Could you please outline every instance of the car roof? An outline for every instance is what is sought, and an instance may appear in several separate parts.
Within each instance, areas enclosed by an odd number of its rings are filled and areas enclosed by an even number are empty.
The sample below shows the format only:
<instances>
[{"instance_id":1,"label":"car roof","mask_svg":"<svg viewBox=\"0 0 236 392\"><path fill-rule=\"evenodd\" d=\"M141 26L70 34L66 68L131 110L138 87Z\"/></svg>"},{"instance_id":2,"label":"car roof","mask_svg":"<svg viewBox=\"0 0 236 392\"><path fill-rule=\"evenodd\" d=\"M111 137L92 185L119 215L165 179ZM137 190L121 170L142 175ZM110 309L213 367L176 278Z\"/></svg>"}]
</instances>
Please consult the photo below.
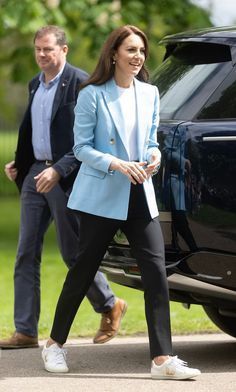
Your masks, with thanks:
<instances>
[{"instance_id":1,"label":"car roof","mask_svg":"<svg viewBox=\"0 0 236 392\"><path fill-rule=\"evenodd\" d=\"M232 46L236 46L236 25L232 26L227 26L208 28L201 29L188 31L183 32L172 35L165 36L159 43L166 46L172 43L172 44L180 42L196 42L213 43Z\"/></svg>"}]
</instances>

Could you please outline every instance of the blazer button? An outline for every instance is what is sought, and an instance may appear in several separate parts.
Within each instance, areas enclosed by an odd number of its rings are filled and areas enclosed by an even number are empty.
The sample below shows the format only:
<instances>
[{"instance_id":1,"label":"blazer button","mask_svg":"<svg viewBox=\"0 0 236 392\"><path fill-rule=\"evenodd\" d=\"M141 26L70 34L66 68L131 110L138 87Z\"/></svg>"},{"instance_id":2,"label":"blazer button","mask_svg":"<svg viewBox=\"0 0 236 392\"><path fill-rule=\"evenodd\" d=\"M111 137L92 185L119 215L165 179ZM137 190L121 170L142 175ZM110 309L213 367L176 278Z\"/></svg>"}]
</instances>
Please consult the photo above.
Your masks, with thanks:
<instances>
[{"instance_id":1,"label":"blazer button","mask_svg":"<svg viewBox=\"0 0 236 392\"><path fill-rule=\"evenodd\" d=\"M115 144L115 139L113 138L110 139L110 144L113 144L111 145Z\"/></svg>"}]
</instances>

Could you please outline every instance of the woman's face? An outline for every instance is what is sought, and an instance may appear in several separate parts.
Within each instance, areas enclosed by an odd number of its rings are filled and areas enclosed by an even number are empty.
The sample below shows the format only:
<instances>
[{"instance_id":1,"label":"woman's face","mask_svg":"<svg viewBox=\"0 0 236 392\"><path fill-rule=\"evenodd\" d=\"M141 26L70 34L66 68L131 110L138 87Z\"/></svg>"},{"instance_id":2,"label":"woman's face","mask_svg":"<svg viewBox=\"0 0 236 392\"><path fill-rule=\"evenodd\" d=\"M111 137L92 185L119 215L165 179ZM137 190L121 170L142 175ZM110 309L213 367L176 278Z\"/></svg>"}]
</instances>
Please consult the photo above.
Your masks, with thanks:
<instances>
[{"instance_id":1,"label":"woman's face","mask_svg":"<svg viewBox=\"0 0 236 392\"><path fill-rule=\"evenodd\" d=\"M145 47L144 42L139 35L133 33L126 38L119 47L112 58L115 60L115 75L119 76L128 77L128 78L136 76L140 71L144 63L145 59Z\"/></svg>"}]
</instances>

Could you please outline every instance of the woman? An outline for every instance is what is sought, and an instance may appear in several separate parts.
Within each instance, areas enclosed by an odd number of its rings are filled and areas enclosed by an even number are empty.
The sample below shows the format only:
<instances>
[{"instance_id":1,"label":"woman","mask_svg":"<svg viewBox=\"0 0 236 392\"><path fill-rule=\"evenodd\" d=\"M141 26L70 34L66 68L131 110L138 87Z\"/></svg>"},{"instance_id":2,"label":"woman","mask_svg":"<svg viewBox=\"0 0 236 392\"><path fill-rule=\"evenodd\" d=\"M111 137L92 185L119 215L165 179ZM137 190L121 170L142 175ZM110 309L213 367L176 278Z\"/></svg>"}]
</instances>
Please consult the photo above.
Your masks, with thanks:
<instances>
[{"instance_id":1,"label":"woman","mask_svg":"<svg viewBox=\"0 0 236 392\"><path fill-rule=\"evenodd\" d=\"M163 239L158 218L158 211L151 177L156 171L160 163L161 156L156 139L156 135L159 118L159 97L157 88L146 83L148 79L148 73L144 65L148 52L148 43L145 34L134 26L123 26L112 32L105 43L96 68L91 77L84 83L79 95L75 111L74 138L75 136L74 154L82 163L71 194L68 206L78 214L80 219L80 253L76 264L68 273L58 302L50 338L42 353L45 369L51 372L64 372L68 371L62 346L66 341L72 322L105 253L108 245L119 228L127 235L132 251L140 268L144 290L145 308L148 329L151 359L151 377L158 379L186 379L200 375L200 370L188 368L186 363L176 357L172 357L168 288L165 270Z\"/></svg>"}]
</instances>

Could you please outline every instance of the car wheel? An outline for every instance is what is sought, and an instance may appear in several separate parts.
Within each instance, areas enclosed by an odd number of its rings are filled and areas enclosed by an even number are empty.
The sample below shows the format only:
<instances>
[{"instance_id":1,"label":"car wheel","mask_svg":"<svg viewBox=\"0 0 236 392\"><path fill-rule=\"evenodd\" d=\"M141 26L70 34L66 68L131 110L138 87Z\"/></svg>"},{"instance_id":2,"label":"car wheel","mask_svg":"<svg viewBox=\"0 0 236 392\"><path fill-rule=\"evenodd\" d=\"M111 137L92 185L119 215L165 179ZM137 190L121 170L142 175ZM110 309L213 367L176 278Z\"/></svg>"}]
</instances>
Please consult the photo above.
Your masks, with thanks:
<instances>
[{"instance_id":1,"label":"car wheel","mask_svg":"<svg viewBox=\"0 0 236 392\"><path fill-rule=\"evenodd\" d=\"M205 312L213 323L218 327L224 332L234 337L236 337L236 317L228 316L227 316L220 314L217 308L212 306L203 306L203 308Z\"/></svg>"}]
</instances>

